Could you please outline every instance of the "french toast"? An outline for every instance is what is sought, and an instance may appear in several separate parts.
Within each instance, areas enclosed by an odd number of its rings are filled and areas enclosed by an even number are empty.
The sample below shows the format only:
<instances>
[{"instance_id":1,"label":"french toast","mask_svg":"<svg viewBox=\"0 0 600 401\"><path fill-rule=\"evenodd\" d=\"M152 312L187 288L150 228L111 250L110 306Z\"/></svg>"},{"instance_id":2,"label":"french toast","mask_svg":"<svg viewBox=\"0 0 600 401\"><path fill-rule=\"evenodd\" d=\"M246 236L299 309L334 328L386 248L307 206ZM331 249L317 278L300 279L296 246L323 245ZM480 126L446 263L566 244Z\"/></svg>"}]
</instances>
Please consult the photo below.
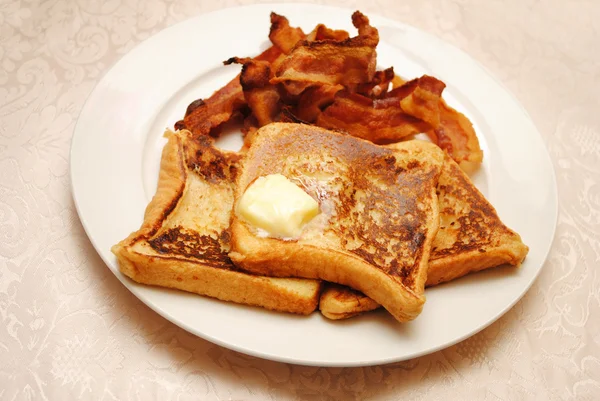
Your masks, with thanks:
<instances>
[{"instance_id":1,"label":"french toast","mask_svg":"<svg viewBox=\"0 0 600 401\"><path fill-rule=\"evenodd\" d=\"M240 157L237 153L218 150L209 136L200 135L192 139L190 131L168 132L168 141L163 150L157 191L146 209L143 223L140 229L112 247L112 252L116 255L121 272L136 282L182 290L238 303L259 306L273 310L308 315L316 309L321 285L317 280L263 277L240 271L228 257L230 237L228 229L234 197L234 180L239 167Z\"/></svg>"},{"instance_id":2,"label":"french toast","mask_svg":"<svg viewBox=\"0 0 600 401\"><path fill-rule=\"evenodd\" d=\"M364 294L349 287L333 283L326 283L320 297L319 308L322 315L332 320L337 320L349 318L370 311L380 308L378 303Z\"/></svg>"},{"instance_id":3,"label":"french toast","mask_svg":"<svg viewBox=\"0 0 600 401\"><path fill-rule=\"evenodd\" d=\"M232 213L230 258L241 268L253 273L269 276L321 279L350 286L363 292L383 306L399 321L413 320L421 311L425 301L424 287L430 250L439 225L436 187L444 157L443 151L433 144L422 141L408 141L393 147L383 147L364 140L308 125L275 123L261 128L252 135L242 168L237 177L234 212ZM238 208L241 198L254 181L272 174L281 174L306 191L319 205L319 214L307 223L297 238L282 238L266 235L240 216Z\"/></svg>"},{"instance_id":4,"label":"french toast","mask_svg":"<svg viewBox=\"0 0 600 401\"><path fill-rule=\"evenodd\" d=\"M470 273L505 264L519 266L527 254L529 249L522 241L519 235L502 223L495 209L485 198L455 161L446 155L443 168L438 182L437 191L439 202L440 226L432 245L427 276L426 286L432 286L458 278ZM379 307L378 303L363 294L347 287L332 285L327 285L321 296L320 309L323 315L331 319L347 318Z\"/></svg>"}]
</instances>

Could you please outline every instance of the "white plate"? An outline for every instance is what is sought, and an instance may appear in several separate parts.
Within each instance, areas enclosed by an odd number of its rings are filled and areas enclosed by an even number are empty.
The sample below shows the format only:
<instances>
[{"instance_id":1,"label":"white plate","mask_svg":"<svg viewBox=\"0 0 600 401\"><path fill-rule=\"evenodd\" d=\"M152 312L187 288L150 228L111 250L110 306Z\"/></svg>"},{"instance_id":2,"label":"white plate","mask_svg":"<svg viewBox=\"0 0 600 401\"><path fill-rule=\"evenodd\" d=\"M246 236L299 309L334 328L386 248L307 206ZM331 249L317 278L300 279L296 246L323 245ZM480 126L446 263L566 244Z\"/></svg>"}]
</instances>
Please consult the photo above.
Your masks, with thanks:
<instances>
[{"instance_id":1,"label":"white plate","mask_svg":"<svg viewBox=\"0 0 600 401\"><path fill-rule=\"evenodd\" d=\"M426 354L459 342L489 325L514 305L529 288L542 268L554 235L557 212L557 192L552 165L540 136L524 110L512 96L477 63L464 53L434 37L401 23L370 15L373 25L379 29L381 40L378 50L379 67L393 66L403 77L415 77L425 73L438 77L448 85L444 95L448 103L467 114L475 124L485 154L483 166L473 178L476 184L494 205L505 222L519 232L530 247L529 255L520 269L502 268L494 269L427 290L424 311L414 322L398 324L384 312L372 313L346 321L332 322L315 313L308 317L289 315L219 301L191 294L135 284L120 273L110 247L140 226L145 207L155 191L160 154L163 144L162 131L182 117L187 105L196 98L207 97L239 72L239 66L224 67L220 62L232 56L255 55L268 46L269 12L273 10L290 18L292 25L299 25L307 32L318 22L355 32L350 22L351 10L312 5L282 5L272 4L227 9L196 17L169 28L145 41L124 56L100 81L83 108L74 133L71 155L72 190L78 212L89 238L107 265L129 290L158 313L179 326L210 341L241 352L270 359L309 365L340 366L371 365L403 360Z\"/></svg>"}]
</instances>

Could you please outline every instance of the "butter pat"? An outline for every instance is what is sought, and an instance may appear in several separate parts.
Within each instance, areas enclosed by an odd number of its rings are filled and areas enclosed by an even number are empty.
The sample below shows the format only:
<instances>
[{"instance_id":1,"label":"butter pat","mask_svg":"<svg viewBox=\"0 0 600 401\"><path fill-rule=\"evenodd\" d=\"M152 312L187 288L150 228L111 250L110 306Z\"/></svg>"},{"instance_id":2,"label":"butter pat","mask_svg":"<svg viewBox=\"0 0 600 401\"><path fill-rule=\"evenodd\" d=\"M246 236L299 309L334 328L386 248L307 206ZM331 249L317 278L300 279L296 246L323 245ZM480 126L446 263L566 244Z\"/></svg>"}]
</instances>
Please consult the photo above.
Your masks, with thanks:
<instances>
[{"instance_id":1,"label":"butter pat","mask_svg":"<svg viewBox=\"0 0 600 401\"><path fill-rule=\"evenodd\" d=\"M237 209L238 215L254 226L264 230L273 236L287 238L294 238L299 236L303 226L319 213L319 204L301 188L281 174L273 174L257 178L246 190L239 201Z\"/></svg>"}]
</instances>

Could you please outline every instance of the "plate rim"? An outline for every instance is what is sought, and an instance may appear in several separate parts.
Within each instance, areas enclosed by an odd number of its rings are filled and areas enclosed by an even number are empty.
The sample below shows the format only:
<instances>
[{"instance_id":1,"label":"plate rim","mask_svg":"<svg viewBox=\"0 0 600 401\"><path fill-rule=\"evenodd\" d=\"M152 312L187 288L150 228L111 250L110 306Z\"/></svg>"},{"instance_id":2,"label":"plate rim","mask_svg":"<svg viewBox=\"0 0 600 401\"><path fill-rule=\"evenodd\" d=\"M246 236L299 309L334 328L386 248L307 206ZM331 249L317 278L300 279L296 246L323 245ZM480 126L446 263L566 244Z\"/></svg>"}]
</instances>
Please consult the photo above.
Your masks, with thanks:
<instances>
[{"instance_id":1,"label":"plate rim","mask_svg":"<svg viewBox=\"0 0 600 401\"><path fill-rule=\"evenodd\" d=\"M486 322L477 328L440 345L399 357L395 356L373 360L363 360L351 362L330 362L314 360L302 360L252 349L241 345L224 341L217 337L198 331L186 322L177 320L153 301L145 298L138 290L135 283L121 273L111 267L112 261L103 254L82 214L80 202L78 199L74 173L73 157L78 139L82 136L80 128L81 116L104 79L135 49L166 31L187 23L192 20L206 18L212 15L245 9L264 8L280 9L294 7L304 7L341 12L352 12L351 8L345 7L305 3L262 3L249 5L225 7L205 13L200 13L166 27L139 42L116 60L100 77L84 101L73 130L69 154L69 168L70 188L76 211L88 239L92 244L95 251L110 270L125 287L143 303L168 321L198 337L228 349L269 360L306 366L337 367L356 367L388 364L427 355L452 346L484 330L503 316L518 303L534 284L546 264L556 236L559 204L555 167L540 131L527 111L511 90L476 59L460 48L429 32L411 25L406 22L385 17L375 12L368 12L369 17L411 30L452 49L468 59L488 76L504 93L510 97L511 101L531 124L535 131L534 135L543 144L543 155L549 167L550 189L549 198L552 202L552 234L550 240L542 251L543 256L540 266L519 295Z\"/></svg>"}]
</instances>

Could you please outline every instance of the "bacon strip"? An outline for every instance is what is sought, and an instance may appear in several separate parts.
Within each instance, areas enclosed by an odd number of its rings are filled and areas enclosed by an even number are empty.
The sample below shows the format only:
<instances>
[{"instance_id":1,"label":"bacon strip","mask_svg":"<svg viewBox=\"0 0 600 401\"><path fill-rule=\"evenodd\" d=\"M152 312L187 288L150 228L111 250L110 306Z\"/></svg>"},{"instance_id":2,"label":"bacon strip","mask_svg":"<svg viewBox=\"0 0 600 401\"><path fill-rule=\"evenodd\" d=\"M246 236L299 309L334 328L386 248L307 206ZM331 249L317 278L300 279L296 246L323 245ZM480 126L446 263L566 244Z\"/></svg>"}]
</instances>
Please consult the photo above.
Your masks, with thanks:
<instances>
[{"instance_id":1,"label":"bacon strip","mask_svg":"<svg viewBox=\"0 0 600 401\"><path fill-rule=\"evenodd\" d=\"M272 12L270 16L271 25L269 34L269 38L273 44L280 49L282 53L289 54L293 47L300 41L305 39L305 35L301 28L295 28L291 27L287 18Z\"/></svg>"},{"instance_id":2,"label":"bacon strip","mask_svg":"<svg viewBox=\"0 0 600 401\"><path fill-rule=\"evenodd\" d=\"M471 163L480 163L484 157L477 136L469 119L461 113L448 106L443 99L440 103L440 124L438 128L428 134L433 141L444 150L460 165L466 162Z\"/></svg>"},{"instance_id":3,"label":"bacon strip","mask_svg":"<svg viewBox=\"0 0 600 401\"><path fill-rule=\"evenodd\" d=\"M391 82L392 88L392 90L397 88L405 84L406 82L403 78L398 75L395 75Z\"/></svg>"},{"instance_id":4,"label":"bacon strip","mask_svg":"<svg viewBox=\"0 0 600 401\"><path fill-rule=\"evenodd\" d=\"M370 82L374 76L376 64L376 53L375 48L379 41L378 31L369 25L369 19L358 11L352 15L352 22L359 32L358 36L339 41L328 39L311 42L305 40L298 43L281 63L275 72L275 77L270 82L275 83L282 83L291 94L298 94L309 86L318 85L340 85L350 86L361 83Z\"/></svg>"},{"instance_id":5,"label":"bacon strip","mask_svg":"<svg viewBox=\"0 0 600 401\"><path fill-rule=\"evenodd\" d=\"M344 87L340 85L330 86L332 85L325 85L321 86L316 86L308 89L303 92L299 100L294 114L301 120L311 123L315 122L323 110L334 102L336 94L340 91L344 89Z\"/></svg>"},{"instance_id":6,"label":"bacon strip","mask_svg":"<svg viewBox=\"0 0 600 401\"><path fill-rule=\"evenodd\" d=\"M212 130L230 119L234 113L243 108L246 104L240 80L238 75L222 88L205 100L200 99L196 100L189 105L183 120L181 120L175 123L175 129L187 129L191 131L194 136L209 135ZM261 61L271 62L279 57L281 51L273 45L254 59Z\"/></svg>"},{"instance_id":7,"label":"bacon strip","mask_svg":"<svg viewBox=\"0 0 600 401\"><path fill-rule=\"evenodd\" d=\"M443 82L433 77L425 75L420 78L408 82L401 86L394 89L388 93L387 97L400 99L400 106L404 112L428 123L432 128L426 132L431 139L443 149L458 163L469 162L478 163L482 161L483 155L475 132L469 119L446 104L441 96L445 86Z\"/></svg>"},{"instance_id":8,"label":"bacon strip","mask_svg":"<svg viewBox=\"0 0 600 401\"><path fill-rule=\"evenodd\" d=\"M373 78L371 82L360 84L358 84L356 88L356 92L365 96L376 98L382 97L386 95L389 89L390 82L392 82L395 77L393 67L391 67L381 71L376 71Z\"/></svg>"},{"instance_id":9,"label":"bacon strip","mask_svg":"<svg viewBox=\"0 0 600 401\"><path fill-rule=\"evenodd\" d=\"M256 118L258 124L261 126L274 122L280 110L280 97L277 88L269 83L271 76L271 68L269 62L265 61L248 58L241 58L233 57L225 62L225 64L237 63L243 65L240 80L245 100Z\"/></svg>"},{"instance_id":10,"label":"bacon strip","mask_svg":"<svg viewBox=\"0 0 600 401\"><path fill-rule=\"evenodd\" d=\"M344 30L335 30L329 28L323 24L319 24L307 35L306 40L310 42L328 40L341 41L345 40L349 38L349 33Z\"/></svg>"},{"instance_id":11,"label":"bacon strip","mask_svg":"<svg viewBox=\"0 0 600 401\"><path fill-rule=\"evenodd\" d=\"M375 100L358 94L343 91L338 93L333 104L318 116L316 125L326 128L344 131L354 136L380 144L396 142L408 136L432 129L428 124L403 112L397 98Z\"/></svg>"},{"instance_id":12,"label":"bacon strip","mask_svg":"<svg viewBox=\"0 0 600 401\"><path fill-rule=\"evenodd\" d=\"M218 135L219 127L236 116L244 119L244 132L250 133L259 127L275 121L295 121L315 124L327 128L345 131L352 135L379 143L394 142L423 131L459 164L467 162L481 162L483 155L476 135L468 118L447 105L441 97L446 84L428 75L406 82L396 75L392 68L375 72L376 49L379 39L378 31L370 25L367 17L357 11L351 17L359 35L351 38L344 30L333 30L319 23L307 36L300 28L291 27L287 18L271 13L271 28L269 37L274 45L255 58L233 58L224 63L239 63L243 65L241 74L205 100L199 99L190 104L183 120L176 123L175 129L190 129L194 135Z\"/></svg>"},{"instance_id":13,"label":"bacon strip","mask_svg":"<svg viewBox=\"0 0 600 401\"><path fill-rule=\"evenodd\" d=\"M188 107L184 119L175 123L175 129L189 129L195 137L210 134L211 130L216 127L229 120L234 112L240 109L245 103L241 86L238 79L234 79L225 86L214 93L212 96L205 100L199 99L194 101Z\"/></svg>"},{"instance_id":14,"label":"bacon strip","mask_svg":"<svg viewBox=\"0 0 600 401\"><path fill-rule=\"evenodd\" d=\"M396 97L400 99L400 106L404 112L424 121L431 125L432 127L437 128L440 123L440 111L439 106L445 85L442 81L430 76L425 75L417 79L412 80L397 88L391 91L387 96L391 98Z\"/></svg>"}]
</instances>

